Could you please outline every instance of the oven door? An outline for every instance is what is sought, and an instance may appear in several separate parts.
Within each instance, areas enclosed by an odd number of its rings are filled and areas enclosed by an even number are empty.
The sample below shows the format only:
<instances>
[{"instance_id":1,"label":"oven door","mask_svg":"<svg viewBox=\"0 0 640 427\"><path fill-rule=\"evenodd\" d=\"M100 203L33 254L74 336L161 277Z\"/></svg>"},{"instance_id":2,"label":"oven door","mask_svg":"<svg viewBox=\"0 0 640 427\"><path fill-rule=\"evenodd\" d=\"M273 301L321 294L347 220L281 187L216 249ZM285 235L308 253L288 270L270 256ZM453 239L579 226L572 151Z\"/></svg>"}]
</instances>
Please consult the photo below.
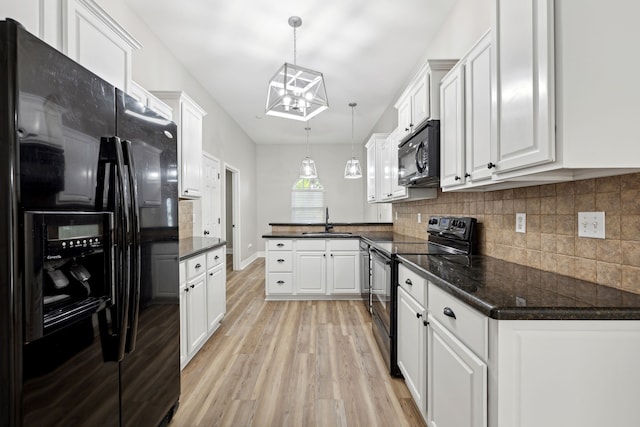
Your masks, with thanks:
<instances>
[{"instance_id":1,"label":"oven door","mask_svg":"<svg viewBox=\"0 0 640 427\"><path fill-rule=\"evenodd\" d=\"M407 141L400 146L398 150L398 184L401 185L408 186L420 178L420 172L418 169L418 164L416 157L420 145L420 141L414 138Z\"/></svg>"},{"instance_id":2,"label":"oven door","mask_svg":"<svg viewBox=\"0 0 640 427\"><path fill-rule=\"evenodd\" d=\"M382 327L384 327L387 336L391 336L391 260L383 254L372 248L371 252L371 293L372 313L378 317Z\"/></svg>"}]
</instances>

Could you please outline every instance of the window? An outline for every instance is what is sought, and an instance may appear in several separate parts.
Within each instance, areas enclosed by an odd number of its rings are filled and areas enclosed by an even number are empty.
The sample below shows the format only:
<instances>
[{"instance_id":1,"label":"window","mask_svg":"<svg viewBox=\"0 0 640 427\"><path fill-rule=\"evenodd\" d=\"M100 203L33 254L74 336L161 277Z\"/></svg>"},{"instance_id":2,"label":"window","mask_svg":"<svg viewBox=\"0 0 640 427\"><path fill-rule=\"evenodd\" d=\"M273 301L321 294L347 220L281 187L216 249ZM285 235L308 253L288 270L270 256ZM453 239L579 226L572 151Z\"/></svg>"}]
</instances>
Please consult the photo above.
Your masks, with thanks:
<instances>
[{"instance_id":1,"label":"window","mask_svg":"<svg viewBox=\"0 0 640 427\"><path fill-rule=\"evenodd\" d=\"M324 188L317 178L311 179L302 178L295 182L292 188L291 208L291 214L292 222L311 223L324 222Z\"/></svg>"}]
</instances>

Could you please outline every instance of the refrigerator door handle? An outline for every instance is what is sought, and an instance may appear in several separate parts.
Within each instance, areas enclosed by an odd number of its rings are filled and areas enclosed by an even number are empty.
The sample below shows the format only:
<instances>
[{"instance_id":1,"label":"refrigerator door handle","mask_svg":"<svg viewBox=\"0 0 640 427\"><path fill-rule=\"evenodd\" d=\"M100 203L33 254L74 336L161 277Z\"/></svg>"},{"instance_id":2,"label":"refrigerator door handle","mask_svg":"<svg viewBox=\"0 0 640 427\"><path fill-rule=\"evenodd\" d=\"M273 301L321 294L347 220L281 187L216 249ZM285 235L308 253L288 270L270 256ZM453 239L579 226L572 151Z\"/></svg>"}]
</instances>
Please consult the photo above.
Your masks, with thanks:
<instances>
[{"instance_id":1,"label":"refrigerator door handle","mask_svg":"<svg viewBox=\"0 0 640 427\"><path fill-rule=\"evenodd\" d=\"M126 352L134 352L136 345L139 314L140 294L141 290L140 283L140 264L141 260L140 229L138 214L138 198L137 177L134 159L130 141L123 140L122 145L124 156L124 162L128 169L128 176L130 203L129 202L131 223L131 266L130 275L131 295L129 320L129 324L127 328L127 337Z\"/></svg>"},{"instance_id":2,"label":"refrigerator door handle","mask_svg":"<svg viewBox=\"0 0 640 427\"><path fill-rule=\"evenodd\" d=\"M126 198L127 187L124 172L124 159L120 139L116 137L101 138L98 172L98 185L96 191L96 208L100 210L104 209L104 183L106 175L106 165L110 164L108 203L107 209L113 211L115 217L113 255L115 289L113 289L113 299L116 315L110 317L115 324L113 328L103 328L109 336L103 338L108 344L108 349L105 349L105 360L120 361L124 358L126 343L126 329L128 321L130 298L130 254L129 235L131 228L128 202Z\"/></svg>"}]
</instances>

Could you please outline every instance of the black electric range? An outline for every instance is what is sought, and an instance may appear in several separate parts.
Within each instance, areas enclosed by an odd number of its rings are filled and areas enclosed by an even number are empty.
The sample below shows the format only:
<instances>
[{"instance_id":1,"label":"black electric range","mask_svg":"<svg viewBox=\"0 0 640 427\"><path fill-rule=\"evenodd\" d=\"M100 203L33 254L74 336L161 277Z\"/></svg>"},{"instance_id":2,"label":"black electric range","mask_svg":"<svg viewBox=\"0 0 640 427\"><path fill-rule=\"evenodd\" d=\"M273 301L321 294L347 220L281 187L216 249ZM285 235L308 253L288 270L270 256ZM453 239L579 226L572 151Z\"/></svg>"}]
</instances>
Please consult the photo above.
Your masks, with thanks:
<instances>
[{"instance_id":1,"label":"black electric range","mask_svg":"<svg viewBox=\"0 0 640 427\"><path fill-rule=\"evenodd\" d=\"M399 376L400 372L397 366L397 343L396 330L397 293L398 277L396 256L401 255L440 255L450 257L460 256L465 257L476 252L477 244L476 232L477 222L476 218L464 217L435 216L430 218L427 224L428 241L406 241L376 242L372 244L369 251L371 263L370 289L368 297L371 310L374 336L384 358L388 365L392 375Z\"/></svg>"}]
</instances>

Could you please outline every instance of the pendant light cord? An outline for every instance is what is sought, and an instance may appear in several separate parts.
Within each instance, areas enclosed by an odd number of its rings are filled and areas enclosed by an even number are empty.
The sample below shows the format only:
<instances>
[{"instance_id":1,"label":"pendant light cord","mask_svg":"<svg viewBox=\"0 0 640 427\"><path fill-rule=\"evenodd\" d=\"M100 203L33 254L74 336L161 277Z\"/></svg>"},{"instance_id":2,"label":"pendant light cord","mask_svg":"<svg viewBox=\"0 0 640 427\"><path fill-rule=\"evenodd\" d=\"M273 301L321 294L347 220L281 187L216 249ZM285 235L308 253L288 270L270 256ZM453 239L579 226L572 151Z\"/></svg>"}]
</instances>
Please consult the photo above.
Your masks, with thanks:
<instances>
[{"instance_id":1,"label":"pendant light cord","mask_svg":"<svg viewBox=\"0 0 640 427\"><path fill-rule=\"evenodd\" d=\"M351 146L351 150L352 158L354 158L354 114L354 110L358 103L352 102L348 104L352 109L352 131Z\"/></svg>"}]
</instances>

